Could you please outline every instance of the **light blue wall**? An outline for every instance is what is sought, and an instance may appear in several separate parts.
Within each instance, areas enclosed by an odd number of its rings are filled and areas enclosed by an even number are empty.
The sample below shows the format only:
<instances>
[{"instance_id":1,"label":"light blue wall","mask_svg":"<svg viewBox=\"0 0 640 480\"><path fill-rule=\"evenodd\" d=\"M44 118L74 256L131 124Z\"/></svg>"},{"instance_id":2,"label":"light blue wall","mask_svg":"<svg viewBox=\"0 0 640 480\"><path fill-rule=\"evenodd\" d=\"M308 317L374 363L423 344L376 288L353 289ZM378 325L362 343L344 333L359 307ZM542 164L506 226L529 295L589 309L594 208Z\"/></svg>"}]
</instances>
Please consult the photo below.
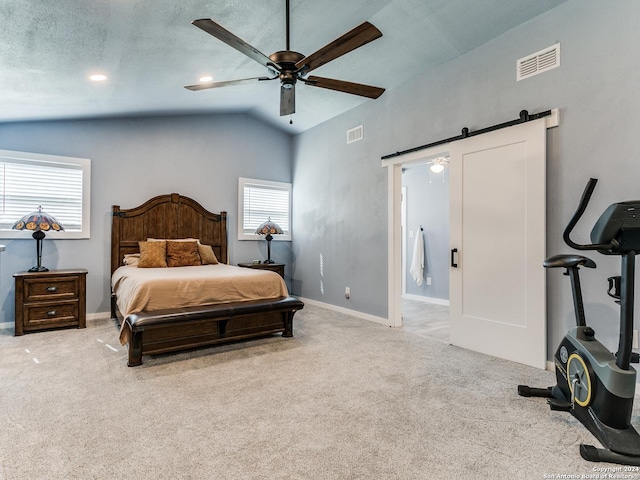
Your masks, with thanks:
<instances>
[{"instance_id":1,"label":"light blue wall","mask_svg":"<svg viewBox=\"0 0 640 480\"><path fill-rule=\"evenodd\" d=\"M119 119L0 124L0 149L89 158L92 162L91 197L91 238L87 240L55 240L55 234L48 235L43 245L43 265L49 268L87 268L87 310L88 314L109 311L111 218L110 213L113 203L127 209L137 206L155 195L177 193L191 197L211 211L227 210L231 264L266 257L266 241L237 241L238 176L285 182L291 182L290 137L246 115L233 115ZM35 262L35 242L28 235L26 240L0 240L7 247L0 257L0 307L3 321L12 322L14 313L14 290L12 274L30 268ZM272 258L290 265L291 242L274 242L272 246Z\"/></svg>"},{"instance_id":2,"label":"light blue wall","mask_svg":"<svg viewBox=\"0 0 640 480\"><path fill-rule=\"evenodd\" d=\"M381 167L380 156L459 134L463 126L473 130L517 118L523 108L533 113L555 107L561 110L560 127L548 131L547 218L547 250L550 255L568 250L560 237L590 175L601 179L577 236L585 238L597 217L610 202L639 197L640 141L637 134L640 105L640 76L634 47L640 40L640 1L571 0L551 11L454 60L344 114L296 137L293 144L294 223L303 227L296 231L294 276L302 296L383 317L387 317L387 171ZM593 253L600 269L584 276L583 284L589 320L600 336L613 350L617 341L617 307L605 293L606 277L618 271L618 260ZM552 271L548 275L549 357L573 320L569 281ZM559 42L561 46L561 67L516 83L516 60ZM364 124L364 141L346 146L345 132L358 124ZM325 253L324 295L319 291L318 253ZM343 286L351 286L352 300L344 300Z\"/></svg>"},{"instance_id":3,"label":"light blue wall","mask_svg":"<svg viewBox=\"0 0 640 480\"><path fill-rule=\"evenodd\" d=\"M368 140L370 134L365 126L365 140L346 145L346 130L364 122L368 126L373 122L365 121L369 108L351 114L321 125L295 138L294 144L293 219L295 238L293 243L294 267L293 275L294 289L303 297L387 318L387 263L386 240L387 233L386 200L386 173L380 166L380 154L374 143ZM345 287L351 287L351 299L345 299ZM323 260L321 268L320 255Z\"/></svg>"},{"instance_id":4,"label":"light blue wall","mask_svg":"<svg viewBox=\"0 0 640 480\"><path fill-rule=\"evenodd\" d=\"M0 124L0 148L89 158L93 160L91 240L56 240L51 234L45 241L43 263L51 268L88 267L89 313L108 311L110 208L116 202L124 208L135 206L153 195L174 192L190 195L211 210L228 210L231 262L246 261L265 254L264 242L237 242L237 176L246 176L278 181L293 181L293 243L274 242L273 258L286 261L294 294L381 317L387 317L387 171L381 167L380 156L458 134L463 126L472 130L516 118L522 108L534 112L558 107L561 112L561 126L548 132L547 219L548 254L566 251L560 236L589 176L601 179L583 223L576 233L584 239L599 213L612 201L640 197L637 177L640 143L637 137L640 71L635 64L635 45L639 42L640 4L634 0L572 0L453 61L292 139L246 115L151 118ZM605 293L606 277L618 272L616 259L597 256L598 270L582 277L589 320L600 336L614 347L617 336L617 308ZM13 320L13 274L34 264L34 240L0 240L8 249L0 257L0 306L3 321ZM568 281L552 271L548 276L548 318L550 352L573 321ZM561 43L562 67L520 82L515 82L515 60L556 43ZM364 124L364 140L346 146L346 130ZM351 300L344 299L344 287L351 287Z\"/></svg>"},{"instance_id":5,"label":"light blue wall","mask_svg":"<svg viewBox=\"0 0 640 480\"><path fill-rule=\"evenodd\" d=\"M431 173L428 165L424 164L406 169L402 176L402 184L406 189L406 252L406 294L445 300L449 300L449 194L448 169L439 174ZM422 285L418 286L411 276L410 270L413 258L416 236L419 231L423 237L424 245L424 272ZM431 278L431 285L427 283L427 278Z\"/></svg>"}]
</instances>

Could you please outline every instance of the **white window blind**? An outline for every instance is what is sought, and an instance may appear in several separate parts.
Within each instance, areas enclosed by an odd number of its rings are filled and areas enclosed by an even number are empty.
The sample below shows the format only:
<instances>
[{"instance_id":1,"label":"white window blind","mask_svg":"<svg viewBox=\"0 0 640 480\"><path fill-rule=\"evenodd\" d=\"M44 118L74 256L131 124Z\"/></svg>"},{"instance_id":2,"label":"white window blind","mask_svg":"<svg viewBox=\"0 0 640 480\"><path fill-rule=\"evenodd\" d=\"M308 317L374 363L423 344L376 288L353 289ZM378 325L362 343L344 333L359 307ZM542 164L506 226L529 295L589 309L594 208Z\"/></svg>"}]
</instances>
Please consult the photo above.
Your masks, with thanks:
<instances>
[{"instance_id":1,"label":"white window blind","mask_svg":"<svg viewBox=\"0 0 640 480\"><path fill-rule=\"evenodd\" d=\"M88 238L89 206L88 202L89 196L88 188L90 171L89 160L18 152L0 151L0 230L5 238L15 222L23 216L37 210L40 205L43 210L56 218L64 228L65 232L56 233L57 238Z\"/></svg>"},{"instance_id":2,"label":"white window blind","mask_svg":"<svg viewBox=\"0 0 640 480\"><path fill-rule=\"evenodd\" d=\"M274 240L291 240L290 222L291 218L291 183L263 181L245 178L239 178L239 239L257 239L262 238L254 233L258 226L269 219L279 225L283 230L284 234L274 236Z\"/></svg>"}]
</instances>

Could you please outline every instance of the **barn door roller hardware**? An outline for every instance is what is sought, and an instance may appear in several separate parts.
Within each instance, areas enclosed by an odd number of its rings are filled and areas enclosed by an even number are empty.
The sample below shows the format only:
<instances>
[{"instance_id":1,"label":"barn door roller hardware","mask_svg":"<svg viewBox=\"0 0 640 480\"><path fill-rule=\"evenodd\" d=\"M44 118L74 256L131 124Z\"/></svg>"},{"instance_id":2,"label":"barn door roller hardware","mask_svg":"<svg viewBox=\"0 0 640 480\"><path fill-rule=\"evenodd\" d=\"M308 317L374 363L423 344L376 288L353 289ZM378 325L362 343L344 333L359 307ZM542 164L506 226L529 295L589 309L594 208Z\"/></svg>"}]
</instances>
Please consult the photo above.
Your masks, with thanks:
<instances>
[{"instance_id":1,"label":"barn door roller hardware","mask_svg":"<svg viewBox=\"0 0 640 480\"><path fill-rule=\"evenodd\" d=\"M553 110L548 110L535 114L531 114L526 110L522 110L519 115L519 118L514 120L473 131L470 131L468 127L462 128L460 135L441 140L424 145L401 151L383 156L380 159L384 160L437 146L460 140L485 133L527 122L549 116L553 114Z\"/></svg>"}]
</instances>

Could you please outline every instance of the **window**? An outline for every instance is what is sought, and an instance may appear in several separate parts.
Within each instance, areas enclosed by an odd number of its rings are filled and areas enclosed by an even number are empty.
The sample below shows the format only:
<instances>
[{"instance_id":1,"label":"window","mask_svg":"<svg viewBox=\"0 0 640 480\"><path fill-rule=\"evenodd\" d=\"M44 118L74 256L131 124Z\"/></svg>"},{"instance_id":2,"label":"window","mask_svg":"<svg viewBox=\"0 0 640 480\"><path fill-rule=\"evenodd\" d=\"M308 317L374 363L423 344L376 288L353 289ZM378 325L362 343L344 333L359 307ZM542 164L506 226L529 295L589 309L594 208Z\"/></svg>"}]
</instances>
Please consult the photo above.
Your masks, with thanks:
<instances>
[{"instance_id":1,"label":"window","mask_svg":"<svg viewBox=\"0 0 640 480\"><path fill-rule=\"evenodd\" d=\"M255 234L256 228L270 218L283 229L284 235L274 235L273 240L291 240L291 184L287 183L258 180L239 177L239 211L238 234L239 240L257 240L265 237Z\"/></svg>"},{"instance_id":2,"label":"window","mask_svg":"<svg viewBox=\"0 0 640 480\"><path fill-rule=\"evenodd\" d=\"M27 234L23 231L12 230L13 225L20 217L37 210L40 205L43 210L57 218L65 230L54 234L56 238L89 238L90 188L90 160L86 159L0 150L0 238L26 238Z\"/></svg>"}]
</instances>

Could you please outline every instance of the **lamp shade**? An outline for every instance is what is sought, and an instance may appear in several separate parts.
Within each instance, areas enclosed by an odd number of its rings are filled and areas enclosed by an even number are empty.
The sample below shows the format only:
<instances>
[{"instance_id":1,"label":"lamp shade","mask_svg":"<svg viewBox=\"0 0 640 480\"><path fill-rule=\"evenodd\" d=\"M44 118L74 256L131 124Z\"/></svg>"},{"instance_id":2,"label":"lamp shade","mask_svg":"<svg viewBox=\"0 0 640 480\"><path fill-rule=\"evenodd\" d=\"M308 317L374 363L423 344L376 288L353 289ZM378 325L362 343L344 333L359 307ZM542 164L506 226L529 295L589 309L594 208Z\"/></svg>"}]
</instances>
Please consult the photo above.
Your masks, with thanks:
<instances>
[{"instance_id":1,"label":"lamp shade","mask_svg":"<svg viewBox=\"0 0 640 480\"><path fill-rule=\"evenodd\" d=\"M284 233L281 227L276 223L271 221L270 216L267 221L258 226L255 233L261 235L266 235L265 239L267 240L268 257L263 263L268 264L275 263L271 258L271 242L273 238L272 235L277 234L282 234Z\"/></svg>"},{"instance_id":2,"label":"lamp shade","mask_svg":"<svg viewBox=\"0 0 640 480\"><path fill-rule=\"evenodd\" d=\"M45 231L63 231L64 227L60 223L55 217L43 211L40 205L36 211L24 216L15 223L12 228L16 230Z\"/></svg>"},{"instance_id":3,"label":"lamp shade","mask_svg":"<svg viewBox=\"0 0 640 480\"><path fill-rule=\"evenodd\" d=\"M45 237L45 232L50 231L62 231L65 229L56 218L49 214L43 211L39 205L38 210L22 217L11 227L16 230L28 230L33 232L32 236L36 241L37 261L37 265L31 268L29 272L44 272L49 270L41 265L42 251L42 242Z\"/></svg>"},{"instance_id":4,"label":"lamp shade","mask_svg":"<svg viewBox=\"0 0 640 480\"><path fill-rule=\"evenodd\" d=\"M270 216L267 221L258 226L255 232L256 234L265 235L282 234L284 233L281 227L276 223L271 221Z\"/></svg>"}]
</instances>

